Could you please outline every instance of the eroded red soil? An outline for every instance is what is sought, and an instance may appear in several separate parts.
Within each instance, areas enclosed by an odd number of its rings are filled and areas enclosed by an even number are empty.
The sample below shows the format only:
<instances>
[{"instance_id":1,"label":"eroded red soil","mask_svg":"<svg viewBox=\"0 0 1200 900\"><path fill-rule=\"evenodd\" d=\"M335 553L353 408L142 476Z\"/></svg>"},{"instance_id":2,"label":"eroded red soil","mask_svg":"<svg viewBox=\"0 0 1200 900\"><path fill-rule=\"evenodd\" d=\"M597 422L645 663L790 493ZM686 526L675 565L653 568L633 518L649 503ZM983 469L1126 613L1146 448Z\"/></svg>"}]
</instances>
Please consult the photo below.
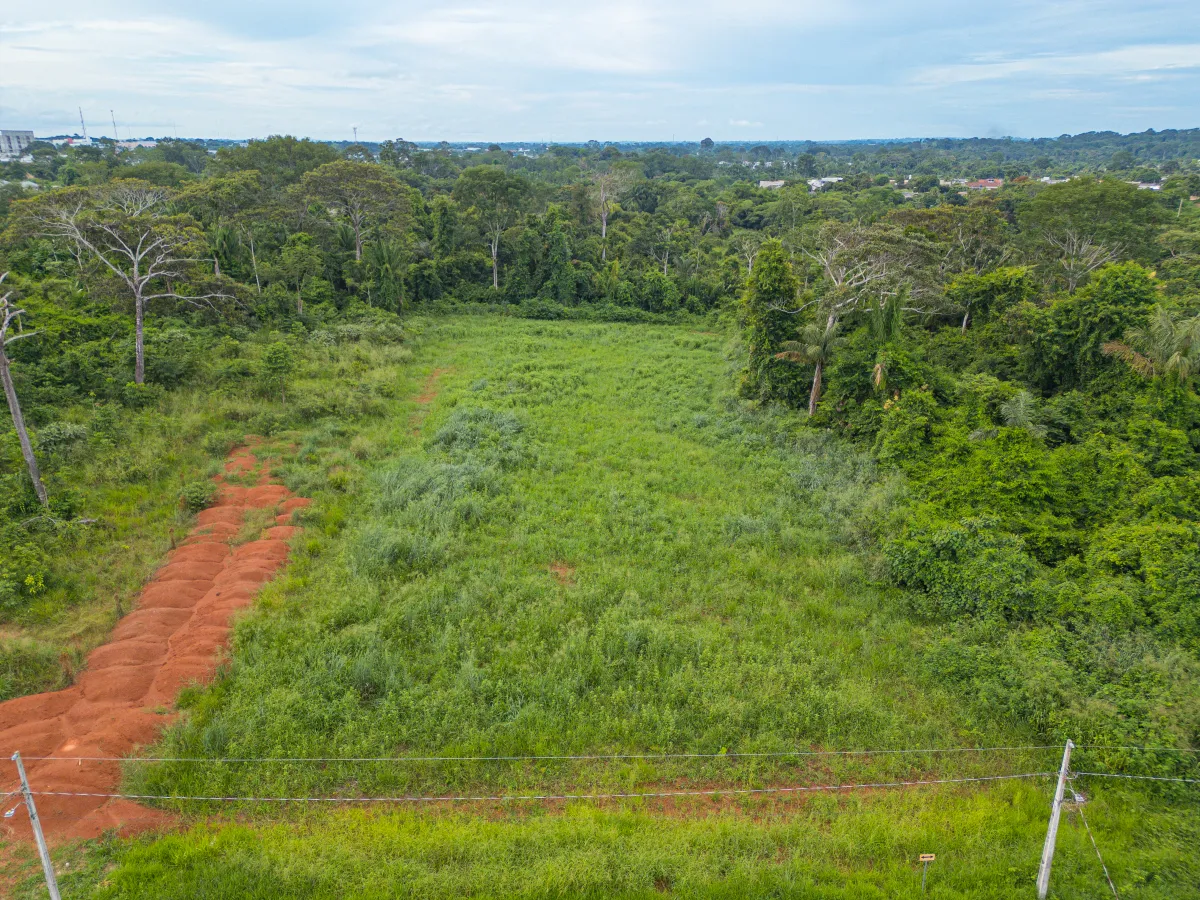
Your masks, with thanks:
<instances>
[{"instance_id":1,"label":"eroded red soil","mask_svg":"<svg viewBox=\"0 0 1200 900\"><path fill-rule=\"evenodd\" d=\"M310 503L270 480L269 470L263 465L255 485L248 487L217 477L220 488L217 504L199 513L196 525L143 590L135 610L118 622L109 642L90 653L86 670L69 689L19 698L0 704L0 749L3 753L3 791L17 787L15 766L6 760L20 750L33 791L107 794L120 792L120 768L117 762L84 762L68 757L121 757L155 741L163 727L175 718L171 708L180 689L192 683L206 683L215 673L236 612L251 604L258 591L288 559L288 539L300 529L290 525L292 511ZM34 797L50 844L98 836L111 828L127 833L169 823L166 814L127 801L100 797L43 795ZM275 524L265 529L259 539L235 546L233 542L249 510L272 510ZM232 452L224 470L240 481L258 469L258 461L248 447ZM32 839L24 806L3 823L8 838Z\"/></svg>"}]
</instances>

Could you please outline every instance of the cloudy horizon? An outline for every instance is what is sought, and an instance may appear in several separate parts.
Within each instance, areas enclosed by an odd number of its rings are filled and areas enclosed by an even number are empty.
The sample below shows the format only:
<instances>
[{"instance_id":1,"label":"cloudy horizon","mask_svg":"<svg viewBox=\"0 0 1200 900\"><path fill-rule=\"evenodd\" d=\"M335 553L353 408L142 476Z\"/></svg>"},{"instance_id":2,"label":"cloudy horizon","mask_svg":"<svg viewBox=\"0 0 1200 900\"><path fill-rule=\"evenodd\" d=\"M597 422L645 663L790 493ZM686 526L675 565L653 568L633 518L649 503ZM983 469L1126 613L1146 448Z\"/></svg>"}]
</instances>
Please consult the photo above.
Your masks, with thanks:
<instances>
[{"instance_id":1,"label":"cloudy horizon","mask_svg":"<svg viewBox=\"0 0 1200 900\"><path fill-rule=\"evenodd\" d=\"M1034 137L1103 130L1125 132L1200 126L1200 5L1157 0L1139 6L1091 0L1039 3L1022 0L984 3L968 15L946 0L921 0L907 5L861 0L837 5L773 0L628 2L576 8L539 0L452 2L433 8L413 3L346 0L338 5L270 0L249 8L220 0L199 7L140 0L64 0L48 16L29 4L0 17L0 127L33 129L39 135L76 132L82 106L90 134L121 137L165 136L246 138L284 132L326 140L387 139L475 141L832 140L915 137Z\"/></svg>"}]
</instances>

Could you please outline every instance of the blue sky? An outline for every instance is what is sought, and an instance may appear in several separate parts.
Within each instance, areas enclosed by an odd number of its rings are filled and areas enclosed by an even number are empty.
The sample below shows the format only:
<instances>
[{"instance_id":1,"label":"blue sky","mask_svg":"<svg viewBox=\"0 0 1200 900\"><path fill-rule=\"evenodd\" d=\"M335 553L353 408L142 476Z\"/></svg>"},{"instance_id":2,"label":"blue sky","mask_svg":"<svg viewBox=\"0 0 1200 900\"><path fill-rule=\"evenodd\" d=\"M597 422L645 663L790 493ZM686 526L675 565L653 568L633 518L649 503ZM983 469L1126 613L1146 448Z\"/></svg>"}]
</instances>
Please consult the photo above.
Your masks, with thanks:
<instances>
[{"instance_id":1,"label":"blue sky","mask_svg":"<svg viewBox=\"0 0 1200 900\"><path fill-rule=\"evenodd\" d=\"M80 105L92 134L112 134L111 109L120 135L253 137L285 132L325 139L366 139L455 140L748 140L939 136L1044 136L1109 129L1123 132L1200 126L1200 3L1180 1L986 0L980 3L780 0L615 0L605 3L544 0L413 2L398 0L150 2L146 0L57 0L53 3L12 3L0 16L0 127L33 129L41 135L77 130Z\"/></svg>"}]
</instances>

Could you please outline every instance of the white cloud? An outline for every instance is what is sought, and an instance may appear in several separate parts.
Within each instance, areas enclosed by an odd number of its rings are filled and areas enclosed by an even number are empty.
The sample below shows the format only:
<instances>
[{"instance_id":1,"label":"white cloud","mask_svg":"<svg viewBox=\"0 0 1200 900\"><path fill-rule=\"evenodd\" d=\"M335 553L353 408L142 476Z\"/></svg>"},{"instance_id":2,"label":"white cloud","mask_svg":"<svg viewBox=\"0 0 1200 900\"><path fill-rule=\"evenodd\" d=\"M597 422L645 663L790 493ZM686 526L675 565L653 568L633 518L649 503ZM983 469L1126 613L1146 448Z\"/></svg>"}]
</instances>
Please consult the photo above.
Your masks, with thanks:
<instances>
[{"instance_id":1,"label":"white cloud","mask_svg":"<svg viewBox=\"0 0 1200 900\"><path fill-rule=\"evenodd\" d=\"M73 129L79 104L97 131L114 108L123 134L167 134L176 121L181 135L258 136L283 131L327 138L349 137L355 121L361 137L532 139L654 139L666 136L732 138L750 132L804 138L983 133L996 121L1012 122L1019 134L1055 134L1071 129L1193 126L1200 87L1200 14L1182 0L1151 0L1152 15L1111 0L996 0L988 16L1037 26L1004 28L948 15L948 0L857 0L839 5L803 0L614 0L607 5L556 0L340 0L336 5L313 0L211 0L192 6L155 0L57 0L52 8L10 3L0 24L0 119L6 127L31 127L43 134Z\"/></svg>"},{"instance_id":2,"label":"white cloud","mask_svg":"<svg viewBox=\"0 0 1200 900\"><path fill-rule=\"evenodd\" d=\"M1148 44L1124 47L1097 53L1037 56L1015 59L980 59L970 62L952 65L928 67L917 71L912 78L918 84L939 87L967 82L999 80L1021 77L1039 78L1073 76L1118 78L1123 77L1147 77L1147 73L1159 73L1200 68L1200 43L1181 44Z\"/></svg>"}]
</instances>

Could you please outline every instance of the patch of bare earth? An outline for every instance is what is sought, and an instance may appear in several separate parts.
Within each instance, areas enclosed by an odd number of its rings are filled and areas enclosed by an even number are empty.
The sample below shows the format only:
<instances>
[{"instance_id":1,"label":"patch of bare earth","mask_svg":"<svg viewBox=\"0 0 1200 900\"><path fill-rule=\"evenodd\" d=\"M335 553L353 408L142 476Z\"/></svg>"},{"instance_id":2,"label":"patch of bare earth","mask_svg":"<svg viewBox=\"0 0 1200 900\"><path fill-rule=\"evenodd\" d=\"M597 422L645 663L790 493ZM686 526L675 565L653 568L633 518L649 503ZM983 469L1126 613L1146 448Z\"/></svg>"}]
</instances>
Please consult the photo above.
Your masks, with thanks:
<instances>
[{"instance_id":1,"label":"patch of bare earth","mask_svg":"<svg viewBox=\"0 0 1200 900\"><path fill-rule=\"evenodd\" d=\"M560 584L571 587L575 586L575 568L564 562L560 561L555 561L550 564L548 568L555 579Z\"/></svg>"},{"instance_id":2,"label":"patch of bare earth","mask_svg":"<svg viewBox=\"0 0 1200 900\"><path fill-rule=\"evenodd\" d=\"M412 415L412 433L415 437L420 434L421 427L428 412L428 406L437 398L439 391L438 381L444 375L450 372L450 368L434 368L423 382L420 391L413 400L421 407Z\"/></svg>"},{"instance_id":3,"label":"patch of bare earth","mask_svg":"<svg viewBox=\"0 0 1200 900\"><path fill-rule=\"evenodd\" d=\"M169 825L168 815L126 800L86 795L119 793L120 763L77 759L81 757L121 757L154 742L176 715L169 711L183 686L211 681L230 633L234 614L252 603L259 590L288 560L288 541L299 529L290 524L293 511L310 503L275 483L247 446L230 454L223 475L214 479L220 486L217 503L199 514L196 525L142 591L134 610L118 622L109 642L90 653L85 670L70 688L19 698L0 704L0 749L6 759L20 750L33 790L62 793L35 797L47 839L53 844L95 837L113 829L127 833ZM247 512L269 510L271 524L258 539L233 546ZM27 814L23 806L3 824L6 839L32 840ZM17 784L15 767L10 764L0 790L13 790Z\"/></svg>"}]
</instances>

